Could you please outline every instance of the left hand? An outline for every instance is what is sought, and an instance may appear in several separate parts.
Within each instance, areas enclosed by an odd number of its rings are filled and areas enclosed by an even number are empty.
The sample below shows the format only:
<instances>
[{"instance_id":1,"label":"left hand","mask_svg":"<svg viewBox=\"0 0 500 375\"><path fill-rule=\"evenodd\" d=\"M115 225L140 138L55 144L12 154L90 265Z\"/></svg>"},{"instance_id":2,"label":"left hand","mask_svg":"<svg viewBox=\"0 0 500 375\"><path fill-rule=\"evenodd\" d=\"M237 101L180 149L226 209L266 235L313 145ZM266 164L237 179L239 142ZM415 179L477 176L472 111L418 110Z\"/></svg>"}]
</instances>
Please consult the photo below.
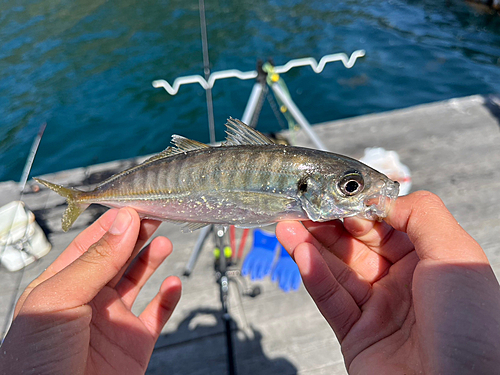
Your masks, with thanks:
<instances>
[{"instance_id":1,"label":"left hand","mask_svg":"<svg viewBox=\"0 0 500 375\"><path fill-rule=\"evenodd\" d=\"M181 284L177 277L168 277L162 284L158 293L139 316L132 314L131 308L140 290L153 273L172 251L170 240L158 236L140 254L133 263L134 258L159 226L159 222L148 220L141 221L134 209L126 208L120 210L110 210L77 237L59 257L36 279L29 285L20 298L16 306L13 323L0 352L0 374L36 373L43 374L143 374L146 370L156 341L180 298Z\"/></svg>"}]
</instances>

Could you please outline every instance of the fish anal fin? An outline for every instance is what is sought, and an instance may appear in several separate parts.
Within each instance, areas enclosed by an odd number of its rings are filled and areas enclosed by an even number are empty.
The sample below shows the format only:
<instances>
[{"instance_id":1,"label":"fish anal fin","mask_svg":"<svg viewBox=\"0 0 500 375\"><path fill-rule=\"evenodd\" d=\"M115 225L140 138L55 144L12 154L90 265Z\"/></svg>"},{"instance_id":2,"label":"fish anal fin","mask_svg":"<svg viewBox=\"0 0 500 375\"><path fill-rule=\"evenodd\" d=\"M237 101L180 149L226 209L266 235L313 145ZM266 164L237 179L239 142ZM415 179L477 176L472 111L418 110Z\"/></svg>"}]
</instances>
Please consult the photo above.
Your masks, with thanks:
<instances>
[{"instance_id":1,"label":"fish anal fin","mask_svg":"<svg viewBox=\"0 0 500 375\"><path fill-rule=\"evenodd\" d=\"M88 203L79 203L73 200L67 199L68 206L63 214L62 221L62 228L64 232L68 231L76 220L80 215L90 204Z\"/></svg>"},{"instance_id":2,"label":"fish anal fin","mask_svg":"<svg viewBox=\"0 0 500 375\"><path fill-rule=\"evenodd\" d=\"M148 214L139 213L139 215L142 219L146 219L157 220L178 225L183 225L182 232L187 233L189 233L202 228L208 225L212 225L210 223L202 222L188 222L181 220L170 219L152 215Z\"/></svg>"},{"instance_id":3,"label":"fish anal fin","mask_svg":"<svg viewBox=\"0 0 500 375\"><path fill-rule=\"evenodd\" d=\"M185 227L181 230L185 233L187 233L192 232L196 230L200 229L208 225L212 225L210 223L198 222L188 222L190 223L186 223Z\"/></svg>"},{"instance_id":4,"label":"fish anal fin","mask_svg":"<svg viewBox=\"0 0 500 375\"><path fill-rule=\"evenodd\" d=\"M263 134L240 121L231 117L227 121L226 126L227 128L226 132L227 136L226 141L222 144L225 146L252 145L270 145L275 144L273 141Z\"/></svg>"}]
</instances>

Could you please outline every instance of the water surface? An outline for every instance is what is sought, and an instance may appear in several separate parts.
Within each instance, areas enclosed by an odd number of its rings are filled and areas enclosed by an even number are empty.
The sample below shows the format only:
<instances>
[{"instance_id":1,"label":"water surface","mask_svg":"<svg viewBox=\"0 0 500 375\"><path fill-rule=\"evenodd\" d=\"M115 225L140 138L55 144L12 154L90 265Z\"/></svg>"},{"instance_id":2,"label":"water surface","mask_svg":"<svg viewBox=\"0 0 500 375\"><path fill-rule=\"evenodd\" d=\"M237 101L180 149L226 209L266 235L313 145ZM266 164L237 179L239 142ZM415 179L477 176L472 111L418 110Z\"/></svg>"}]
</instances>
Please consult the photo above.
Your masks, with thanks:
<instances>
[{"instance_id":1,"label":"water surface","mask_svg":"<svg viewBox=\"0 0 500 375\"><path fill-rule=\"evenodd\" d=\"M209 139L204 91L199 85L183 86L178 95L171 98L164 90L151 87L152 80L163 78L172 83L177 76L203 73L199 20L198 1L159 0L145 1L122 0L118 2L71 0L2 0L0 7L0 180L19 179L32 141L41 123L46 121L48 125L32 170L33 175L161 151L166 147L172 134L180 134L205 142ZM284 75L293 98L310 122L315 123L388 110L461 96L500 92L500 17L472 8L459 0L437 2L401 0L386 1L358 0L330 1L251 1L206 0L211 71L235 68L245 71L255 69L256 59L272 57L278 66L291 59L312 56L319 60L325 54L366 49L366 56L348 71L341 63L329 64L319 76L307 68L294 70ZM213 90L217 139L223 139L225 119L229 116L241 117L253 83L233 79L217 82ZM258 128L265 131L281 129L270 106L264 106Z\"/></svg>"}]
</instances>

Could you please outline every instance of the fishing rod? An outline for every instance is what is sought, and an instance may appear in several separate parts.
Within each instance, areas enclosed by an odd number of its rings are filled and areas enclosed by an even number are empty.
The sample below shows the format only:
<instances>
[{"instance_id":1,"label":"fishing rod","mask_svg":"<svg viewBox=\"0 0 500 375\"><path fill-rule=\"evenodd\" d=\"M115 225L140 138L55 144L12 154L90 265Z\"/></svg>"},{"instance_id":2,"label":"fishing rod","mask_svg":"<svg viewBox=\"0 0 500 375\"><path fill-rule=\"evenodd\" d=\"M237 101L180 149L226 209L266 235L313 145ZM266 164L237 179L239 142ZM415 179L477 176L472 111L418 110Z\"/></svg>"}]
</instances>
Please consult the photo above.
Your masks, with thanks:
<instances>
[{"instance_id":1,"label":"fishing rod","mask_svg":"<svg viewBox=\"0 0 500 375\"><path fill-rule=\"evenodd\" d=\"M209 79L210 75L210 66L208 44L207 27L206 25L205 8L204 0L199 0L200 24L202 44L203 60L205 81ZM212 144L216 142L215 132L215 125L213 107L213 100L212 96L211 87L205 90L206 92L207 111L209 126L210 141Z\"/></svg>"},{"instance_id":2,"label":"fishing rod","mask_svg":"<svg viewBox=\"0 0 500 375\"><path fill-rule=\"evenodd\" d=\"M204 0L199 0L200 23L204 71L204 76L194 75L176 78L171 86L166 80L156 80L152 82L153 87L158 88L162 87L171 95L176 95L182 85L198 83L205 89L209 124L210 142L215 143L215 130L212 94L211 90L218 79L237 78L241 80L257 79L244 112L243 123L252 124L252 119L257 120L264 97L270 86L278 100L286 106L286 119L293 117L299 123L318 149L326 150L325 146L312 130L311 126L295 104L289 94L285 84L279 75L297 67L310 66L315 73L321 73L328 62L341 61L347 69L354 66L357 59L365 55L365 50L356 50L349 57L344 53L338 53L323 56L319 62L312 57L290 60L284 65L275 67L268 63L268 69L265 73L263 70L245 72L235 69L216 72L211 74L210 68L208 42ZM205 242L211 231L215 234L215 243L218 256L216 255L215 267L219 286L223 317L222 317L226 339L227 363L228 375L236 375L236 363L234 355L234 345L231 327L233 320L228 309L229 287L231 276L228 267L231 261L233 249L229 250L231 254L227 258L223 240L226 232L211 225L202 229L184 272L185 277L189 277L194 267ZM237 260L241 252L242 247L240 243ZM230 242L234 247L234 241Z\"/></svg>"},{"instance_id":3,"label":"fishing rod","mask_svg":"<svg viewBox=\"0 0 500 375\"><path fill-rule=\"evenodd\" d=\"M19 190L22 196L30 173L32 168L32 165L38 149L40 143L47 125L46 122L41 125L37 135L34 140L29 154L23 170L22 176L19 185Z\"/></svg>"},{"instance_id":4,"label":"fishing rod","mask_svg":"<svg viewBox=\"0 0 500 375\"><path fill-rule=\"evenodd\" d=\"M228 264L223 245L224 230L213 228L215 226L211 225L202 229L185 271L184 274L187 278L191 274L203 246L210 232L214 232L216 248L219 248L219 256L214 264L216 272L222 310L222 319L224 326L226 341L226 347L227 369L229 375L236 375L236 367L234 355L234 346L231 327L233 320L228 309L229 287ZM211 79L209 52L204 0L199 0L200 29L201 33L204 73L204 77L198 76L201 82L206 82ZM211 87L205 87L210 140L212 144L216 142L215 131L215 124L213 106L213 101Z\"/></svg>"},{"instance_id":5,"label":"fishing rod","mask_svg":"<svg viewBox=\"0 0 500 375\"><path fill-rule=\"evenodd\" d=\"M33 142L24 167L23 169L22 176L18 185L19 189L19 201L22 201L26 184L37 152L47 124L43 123L40 127L38 132ZM13 316L17 294L24 274L25 267L22 267L18 277L16 291L12 296L8 313L7 312L1 335L1 343L3 343L6 334L10 326ZM12 221L7 236L7 241L5 241L4 246L0 255L0 264L7 247L9 238L10 238L13 226L16 221L19 210L17 208ZM29 225L26 225L26 231L23 238L27 236L28 229Z\"/></svg>"}]
</instances>

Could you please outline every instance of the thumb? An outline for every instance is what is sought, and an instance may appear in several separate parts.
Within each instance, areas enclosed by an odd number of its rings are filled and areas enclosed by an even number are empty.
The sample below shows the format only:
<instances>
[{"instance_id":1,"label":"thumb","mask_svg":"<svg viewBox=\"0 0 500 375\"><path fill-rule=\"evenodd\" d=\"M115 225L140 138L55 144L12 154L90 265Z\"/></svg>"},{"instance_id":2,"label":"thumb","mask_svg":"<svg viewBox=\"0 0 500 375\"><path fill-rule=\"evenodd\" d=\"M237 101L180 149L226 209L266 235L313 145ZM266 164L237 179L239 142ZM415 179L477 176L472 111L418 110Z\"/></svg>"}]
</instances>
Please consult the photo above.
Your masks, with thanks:
<instances>
[{"instance_id":1,"label":"thumb","mask_svg":"<svg viewBox=\"0 0 500 375\"><path fill-rule=\"evenodd\" d=\"M420 191L397 199L394 206L385 221L397 230L407 233L420 259L430 259L448 261L463 261L487 263L487 258L480 246L459 224L445 206L442 200L434 194L424 191Z\"/></svg>"},{"instance_id":2,"label":"thumb","mask_svg":"<svg viewBox=\"0 0 500 375\"><path fill-rule=\"evenodd\" d=\"M129 208L124 208L119 211L110 228L103 237L72 263L58 273L36 287L26 301L31 300L30 306L35 307L37 311L53 311L71 308L89 303L114 276L119 273L131 255L138 237L140 226L140 218L134 210Z\"/></svg>"}]
</instances>

